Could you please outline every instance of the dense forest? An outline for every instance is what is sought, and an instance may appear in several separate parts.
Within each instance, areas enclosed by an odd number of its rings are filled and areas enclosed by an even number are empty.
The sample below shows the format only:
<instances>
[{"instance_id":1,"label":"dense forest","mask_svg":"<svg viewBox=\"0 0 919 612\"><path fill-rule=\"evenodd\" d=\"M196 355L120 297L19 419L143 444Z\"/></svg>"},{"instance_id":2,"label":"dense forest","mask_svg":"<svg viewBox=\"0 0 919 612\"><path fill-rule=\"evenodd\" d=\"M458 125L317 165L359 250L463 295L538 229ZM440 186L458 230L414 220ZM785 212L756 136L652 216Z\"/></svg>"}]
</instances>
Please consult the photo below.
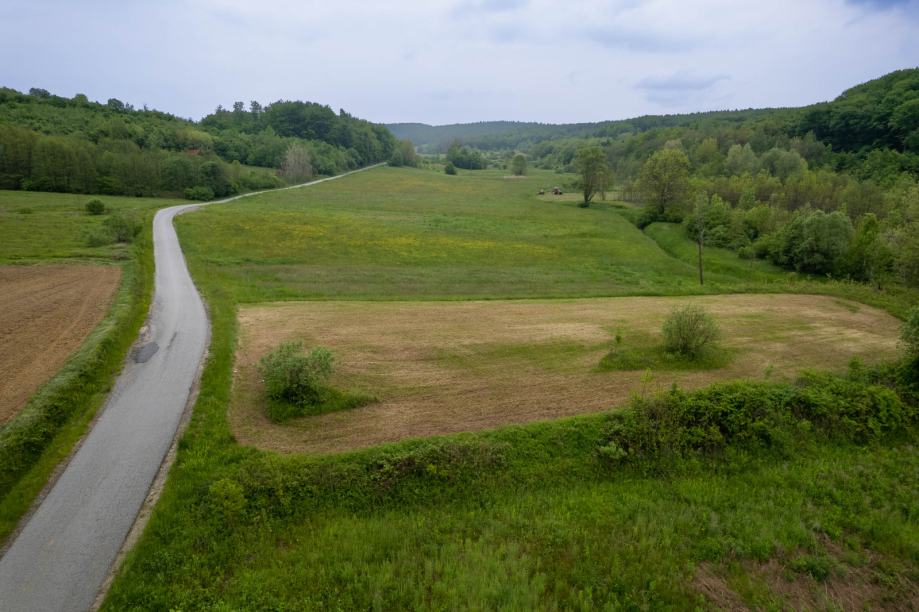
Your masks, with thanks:
<instances>
[{"instance_id":1,"label":"dense forest","mask_svg":"<svg viewBox=\"0 0 919 612\"><path fill-rule=\"evenodd\" d=\"M0 188L128 195L178 195L198 199L209 199L247 190L275 187L318 174L328 175L389 159L397 142L386 128L315 103L282 101L267 105L234 103L232 110L218 109L198 123L155 110L137 109L114 98L102 103L89 101L82 93L68 99L36 88L26 94L0 87Z\"/></svg>"}]
</instances>

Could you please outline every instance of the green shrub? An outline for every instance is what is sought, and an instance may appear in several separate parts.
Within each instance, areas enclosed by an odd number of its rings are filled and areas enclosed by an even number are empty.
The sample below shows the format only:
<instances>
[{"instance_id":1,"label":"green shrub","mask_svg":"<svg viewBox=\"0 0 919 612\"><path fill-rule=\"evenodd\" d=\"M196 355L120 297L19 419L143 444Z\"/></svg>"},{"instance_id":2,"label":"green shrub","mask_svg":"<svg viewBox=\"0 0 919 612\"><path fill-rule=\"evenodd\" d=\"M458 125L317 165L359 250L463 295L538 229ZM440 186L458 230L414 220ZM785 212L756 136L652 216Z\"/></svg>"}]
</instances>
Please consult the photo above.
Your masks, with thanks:
<instances>
[{"instance_id":1,"label":"green shrub","mask_svg":"<svg viewBox=\"0 0 919 612\"><path fill-rule=\"evenodd\" d=\"M829 374L804 374L795 384L736 381L718 384L689 394L675 387L665 393L650 397L635 397L628 409L611 415L608 433L597 449L597 457L607 463L641 462L656 468L677 467L692 455L709 454L734 446L745 450L770 449L786 455L797 444L806 443L817 434L863 444L895 432L915 422L917 415L916 406L905 403L898 395L888 388Z\"/></svg>"},{"instance_id":2,"label":"green shrub","mask_svg":"<svg viewBox=\"0 0 919 612\"><path fill-rule=\"evenodd\" d=\"M245 514L246 500L242 486L233 480L225 478L212 482L209 488L209 508L213 522L218 525L223 526L232 525L238 522Z\"/></svg>"},{"instance_id":3,"label":"green shrub","mask_svg":"<svg viewBox=\"0 0 919 612\"><path fill-rule=\"evenodd\" d=\"M907 354L908 359L919 359L919 306L914 306L908 313L901 332L901 342Z\"/></svg>"},{"instance_id":4,"label":"green shrub","mask_svg":"<svg viewBox=\"0 0 919 612\"><path fill-rule=\"evenodd\" d=\"M112 244L113 240L111 235L107 232L92 232L87 238L87 246L92 247L98 247Z\"/></svg>"},{"instance_id":5,"label":"green shrub","mask_svg":"<svg viewBox=\"0 0 919 612\"><path fill-rule=\"evenodd\" d=\"M213 190L209 187L200 185L185 189L184 193L185 199L200 201L208 201L214 199L215 195Z\"/></svg>"},{"instance_id":6,"label":"green shrub","mask_svg":"<svg viewBox=\"0 0 919 612\"><path fill-rule=\"evenodd\" d=\"M115 242L124 243L131 243L139 234L142 228L140 221L135 216L127 216L119 214L115 214L108 218L104 222L104 226Z\"/></svg>"},{"instance_id":7,"label":"green shrub","mask_svg":"<svg viewBox=\"0 0 919 612\"><path fill-rule=\"evenodd\" d=\"M692 358L696 358L712 345L719 335L719 329L712 316L706 312L704 308L698 305L689 304L673 310L666 319L663 326L663 331L665 347L668 352Z\"/></svg>"},{"instance_id":8,"label":"green shrub","mask_svg":"<svg viewBox=\"0 0 919 612\"><path fill-rule=\"evenodd\" d=\"M447 175L456 175L457 171L455 166L452 162L448 161L445 166L444 170Z\"/></svg>"},{"instance_id":9,"label":"green shrub","mask_svg":"<svg viewBox=\"0 0 919 612\"><path fill-rule=\"evenodd\" d=\"M281 343L276 349L261 359L259 363L259 371L263 377L269 399L287 402L295 406L308 406L318 404L322 398L323 387L332 373L333 355L324 347L316 347L308 354L304 354L302 342Z\"/></svg>"},{"instance_id":10,"label":"green shrub","mask_svg":"<svg viewBox=\"0 0 919 612\"><path fill-rule=\"evenodd\" d=\"M97 199L93 199L85 204L85 209L88 215L103 215L106 211L105 205L102 201Z\"/></svg>"}]
</instances>

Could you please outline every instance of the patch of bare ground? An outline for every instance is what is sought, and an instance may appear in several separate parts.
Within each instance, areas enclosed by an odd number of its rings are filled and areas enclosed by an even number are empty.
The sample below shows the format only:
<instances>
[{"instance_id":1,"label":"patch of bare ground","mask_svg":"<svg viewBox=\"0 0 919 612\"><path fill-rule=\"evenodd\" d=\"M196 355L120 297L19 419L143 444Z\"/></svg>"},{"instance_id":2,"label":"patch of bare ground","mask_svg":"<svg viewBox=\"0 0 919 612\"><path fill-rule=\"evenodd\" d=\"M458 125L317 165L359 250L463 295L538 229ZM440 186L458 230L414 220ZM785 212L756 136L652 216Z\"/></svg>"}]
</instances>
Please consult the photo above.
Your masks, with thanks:
<instances>
[{"instance_id":1,"label":"patch of bare ground","mask_svg":"<svg viewBox=\"0 0 919 612\"><path fill-rule=\"evenodd\" d=\"M114 266L88 265L0 265L0 424L5 423L23 408L31 395L58 371L107 313L121 277L121 268Z\"/></svg>"},{"instance_id":2,"label":"patch of bare ground","mask_svg":"<svg viewBox=\"0 0 919 612\"><path fill-rule=\"evenodd\" d=\"M289 302L242 307L239 314L240 336L229 421L239 442L281 452L332 453L410 438L492 428L504 425L607 410L623 405L636 391L668 388L674 382L685 388L696 388L724 379L761 378L768 368L776 376L792 376L806 368L842 369L856 355L869 364L895 355L899 322L883 311L822 296L776 294L685 297L651 297L550 300L439 302ZM308 346L321 345L332 349L338 362L337 386L372 392L381 401L357 409L297 419L278 426L264 416L265 393L256 371L257 360L282 341L301 340ZM687 302L701 303L717 318L724 332L724 344L735 356L725 368L703 371L655 372L649 386L646 373L638 371L600 372L596 367L618 332L626 339L642 337L657 341L664 316L675 306Z\"/></svg>"}]
</instances>

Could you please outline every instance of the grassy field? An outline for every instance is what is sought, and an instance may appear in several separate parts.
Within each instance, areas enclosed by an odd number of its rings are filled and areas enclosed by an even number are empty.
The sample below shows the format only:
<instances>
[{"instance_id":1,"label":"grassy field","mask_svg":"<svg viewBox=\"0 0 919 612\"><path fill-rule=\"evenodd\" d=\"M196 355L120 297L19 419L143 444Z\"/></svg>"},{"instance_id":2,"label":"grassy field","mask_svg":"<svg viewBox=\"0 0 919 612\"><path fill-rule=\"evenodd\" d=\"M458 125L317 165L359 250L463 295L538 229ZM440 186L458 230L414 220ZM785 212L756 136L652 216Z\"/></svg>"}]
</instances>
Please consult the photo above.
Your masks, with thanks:
<instances>
[{"instance_id":1,"label":"grassy field","mask_svg":"<svg viewBox=\"0 0 919 612\"><path fill-rule=\"evenodd\" d=\"M639 402L627 413L600 414L389 444L335 456L279 455L238 443L228 421L241 303L313 298L392 301L447 299L547 298L698 293L694 267L630 224L613 202L578 210L574 202L541 202L536 190L559 182L557 175L535 173L522 181L502 179L503 172L464 172L455 178L429 171L386 168L300 191L271 194L181 217L176 224L193 274L209 305L213 336L200 394L161 500L137 547L129 554L104 606L108 609L634 609L730 607L903 607L917 601L919 524L915 408L886 387L884 373L798 382L742 383L683 399L666 409ZM744 261L713 274L703 292L831 293L903 312L910 295L790 276L764 268L764 279L750 279ZM631 441L659 445L645 452L615 442L634 422L654 422L663 430ZM861 306L830 300L830 308L857 315ZM690 414L691 422L668 430L679 414ZM371 316L353 336L357 339L375 324Z\"/></svg>"},{"instance_id":2,"label":"grassy field","mask_svg":"<svg viewBox=\"0 0 919 612\"><path fill-rule=\"evenodd\" d=\"M177 222L185 251L202 273L219 275L220 285L243 301L298 298L321 299L340 297L381 299L529 297L607 295L684 291L695 285L693 267L679 264L622 217L605 208L579 209L574 202L543 202L535 196L538 187L557 175L547 173L511 181L497 171L448 176L430 171L383 169L303 190L282 192L184 217Z\"/></svg>"},{"instance_id":3,"label":"grassy field","mask_svg":"<svg viewBox=\"0 0 919 612\"><path fill-rule=\"evenodd\" d=\"M101 230L107 215L87 215L85 208L86 202L95 199L102 200L111 211L126 214L135 214L142 217L159 208L180 203L185 201L154 198L140 198L0 190L0 263L38 261L67 258L122 260L129 257L129 248L122 244L110 244L92 247L88 245L89 236Z\"/></svg>"}]
</instances>

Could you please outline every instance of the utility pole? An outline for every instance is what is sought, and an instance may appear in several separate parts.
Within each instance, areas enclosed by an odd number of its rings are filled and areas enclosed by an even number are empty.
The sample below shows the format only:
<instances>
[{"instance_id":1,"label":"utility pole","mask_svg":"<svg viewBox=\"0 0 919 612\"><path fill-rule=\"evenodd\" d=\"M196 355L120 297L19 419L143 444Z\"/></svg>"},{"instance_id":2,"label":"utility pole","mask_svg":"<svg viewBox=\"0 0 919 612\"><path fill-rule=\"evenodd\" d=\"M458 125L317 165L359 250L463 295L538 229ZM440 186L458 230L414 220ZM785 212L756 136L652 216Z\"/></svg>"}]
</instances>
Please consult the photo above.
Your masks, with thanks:
<instances>
[{"instance_id":1,"label":"utility pole","mask_svg":"<svg viewBox=\"0 0 919 612\"><path fill-rule=\"evenodd\" d=\"M696 205L696 218L699 224L698 243L698 265L700 286L704 285L703 262L703 248L705 229L705 207L701 206L697 198Z\"/></svg>"},{"instance_id":2,"label":"utility pole","mask_svg":"<svg viewBox=\"0 0 919 612\"><path fill-rule=\"evenodd\" d=\"M700 285L704 285L703 264L703 253L704 231L704 223L699 232L698 249L698 259L699 277Z\"/></svg>"}]
</instances>

